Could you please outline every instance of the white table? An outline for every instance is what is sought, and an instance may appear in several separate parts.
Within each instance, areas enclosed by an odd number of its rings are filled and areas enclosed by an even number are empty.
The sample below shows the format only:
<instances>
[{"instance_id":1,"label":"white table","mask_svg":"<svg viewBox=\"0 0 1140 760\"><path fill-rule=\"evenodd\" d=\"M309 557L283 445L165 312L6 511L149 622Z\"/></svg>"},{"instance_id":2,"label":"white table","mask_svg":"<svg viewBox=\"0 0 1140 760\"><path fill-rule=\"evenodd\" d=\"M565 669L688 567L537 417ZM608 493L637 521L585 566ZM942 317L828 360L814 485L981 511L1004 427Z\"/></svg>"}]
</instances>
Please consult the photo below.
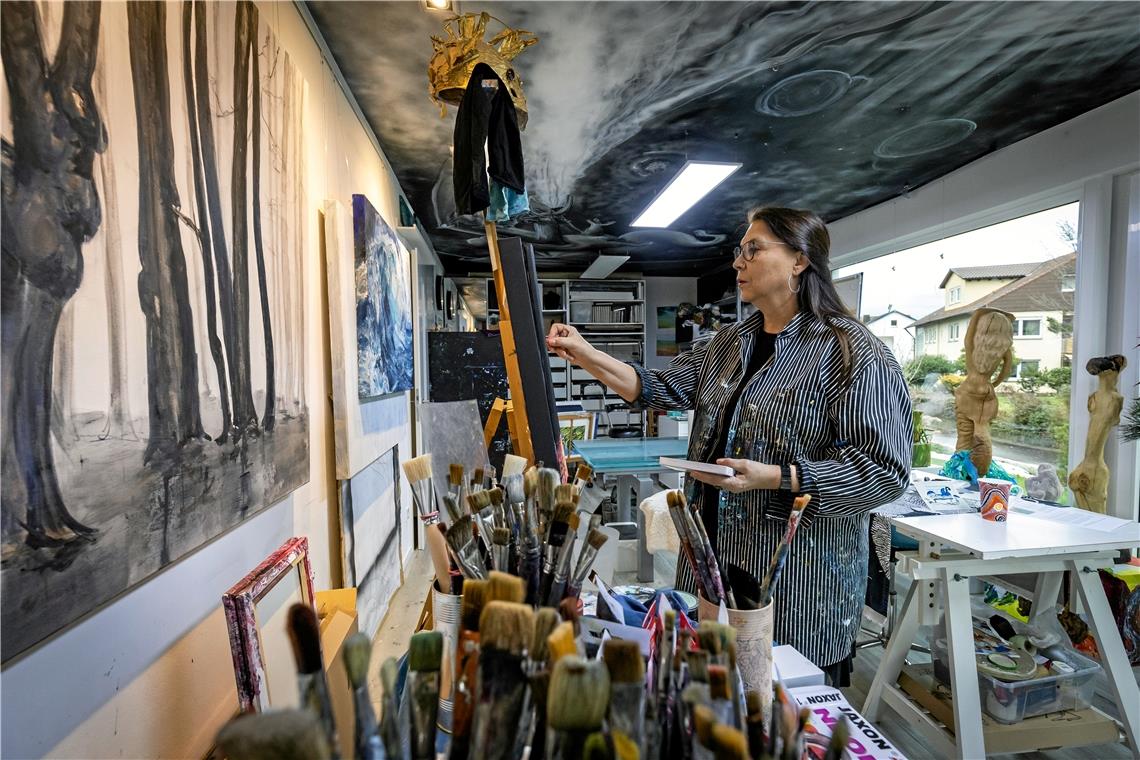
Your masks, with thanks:
<instances>
[{"instance_id":1,"label":"white table","mask_svg":"<svg viewBox=\"0 0 1140 760\"><path fill-rule=\"evenodd\" d=\"M913 579L897 628L887 646L863 708L865 718L875 721L884 702L913 724L944 755L975 760L985 757L969 591L969 578L1019 573L1038 573L1033 609L1037 615L1053 609L1065 571L1070 571L1089 616L1090 630L1101 654L1111 688L1123 720L1123 729L1134 752L1140 753L1140 694L1097 572L1099 568L1111 566L1119 550L1140 546L1140 525L1129 523L1110 533L1014 512L1006 523L985 522L977 513L891 518L898 531L920 540L920 551L902 553L904 569ZM945 593L946 625L956 732L954 740L896 686L897 679L920 622L920 609L934 610L938 602L928 581L940 584Z\"/></svg>"}]
</instances>

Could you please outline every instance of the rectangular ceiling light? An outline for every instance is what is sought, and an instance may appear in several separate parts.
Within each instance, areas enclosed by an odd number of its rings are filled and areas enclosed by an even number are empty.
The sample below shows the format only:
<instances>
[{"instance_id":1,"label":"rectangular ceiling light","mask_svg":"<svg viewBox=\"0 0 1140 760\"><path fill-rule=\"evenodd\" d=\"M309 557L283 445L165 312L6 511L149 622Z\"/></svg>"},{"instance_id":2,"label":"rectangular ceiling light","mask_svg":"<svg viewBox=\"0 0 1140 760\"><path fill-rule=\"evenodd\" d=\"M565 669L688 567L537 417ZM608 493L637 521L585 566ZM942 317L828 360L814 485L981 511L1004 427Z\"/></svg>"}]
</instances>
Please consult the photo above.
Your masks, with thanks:
<instances>
[{"instance_id":1,"label":"rectangular ceiling light","mask_svg":"<svg viewBox=\"0 0 1140 760\"><path fill-rule=\"evenodd\" d=\"M689 161L632 224L631 227L647 227L664 228L670 225L686 211L741 167L742 163L703 162Z\"/></svg>"}]
</instances>

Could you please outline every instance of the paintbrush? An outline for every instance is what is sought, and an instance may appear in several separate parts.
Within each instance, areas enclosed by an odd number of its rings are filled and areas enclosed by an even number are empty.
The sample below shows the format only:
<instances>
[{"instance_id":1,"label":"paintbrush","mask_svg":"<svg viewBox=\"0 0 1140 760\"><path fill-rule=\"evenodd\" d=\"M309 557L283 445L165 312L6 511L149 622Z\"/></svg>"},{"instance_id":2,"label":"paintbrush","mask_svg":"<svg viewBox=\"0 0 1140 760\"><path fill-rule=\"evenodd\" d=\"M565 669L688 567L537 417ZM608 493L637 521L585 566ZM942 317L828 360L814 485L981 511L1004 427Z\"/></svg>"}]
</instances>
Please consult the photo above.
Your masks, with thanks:
<instances>
[{"instance_id":1,"label":"paintbrush","mask_svg":"<svg viewBox=\"0 0 1140 760\"><path fill-rule=\"evenodd\" d=\"M473 473L470 486L470 492L476 492L483 491L485 488L485 473L483 467L476 467Z\"/></svg>"},{"instance_id":2,"label":"paintbrush","mask_svg":"<svg viewBox=\"0 0 1140 760\"><path fill-rule=\"evenodd\" d=\"M525 587L522 579L509 573L497 571L490 571L488 578L488 585L485 592L486 602L495 601L504 601L516 603L524 602L525 595Z\"/></svg>"},{"instance_id":3,"label":"paintbrush","mask_svg":"<svg viewBox=\"0 0 1140 760\"><path fill-rule=\"evenodd\" d=\"M505 481L508 477L515 476L521 476L527 467L527 461L525 457L509 454L505 454L502 472L502 480Z\"/></svg>"},{"instance_id":4,"label":"paintbrush","mask_svg":"<svg viewBox=\"0 0 1140 760\"><path fill-rule=\"evenodd\" d=\"M397 683L399 666L395 658L388 657L382 664L380 671L381 686L383 691L380 730L388 759L402 757L399 715L399 702L397 690Z\"/></svg>"},{"instance_id":5,"label":"paintbrush","mask_svg":"<svg viewBox=\"0 0 1140 760\"><path fill-rule=\"evenodd\" d=\"M761 757L765 752L764 729L764 717L762 713L762 702L760 693L755 690L748 690L745 695L745 700L747 708L746 731L749 751L752 757L757 758Z\"/></svg>"},{"instance_id":6,"label":"paintbrush","mask_svg":"<svg viewBox=\"0 0 1140 760\"><path fill-rule=\"evenodd\" d=\"M539 595L539 600L544 603L549 596L553 581L553 576L558 553L566 541L569 530L569 521L574 512L574 506L572 500L563 498L556 503L550 522L543 562Z\"/></svg>"},{"instance_id":7,"label":"paintbrush","mask_svg":"<svg viewBox=\"0 0 1140 760\"><path fill-rule=\"evenodd\" d=\"M408 657L409 667L406 686L409 696L411 723L411 750L413 760L434 760L436 754L435 747L436 726L439 696L441 659L443 651L443 637L439 631L425 631L414 634L411 638Z\"/></svg>"},{"instance_id":8,"label":"paintbrush","mask_svg":"<svg viewBox=\"0 0 1140 760\"><path fill-rule=\"evenodd\" d=\"M527 723L524 731L520 732L520 737L530 749L529 757L539 760L545 756L546 727L545 714L550 675L550 650L547 639L561 622L558 613L549 607L536 610L531 640L528 650L527 672L530 678L530 694L534 709L523 712ZM518 757L524 756L520 747L516 753Z\"/></svg>"},{"instance_id":9,"label":"paintbrush","mask_svg":"<svg viewBox=\"0 0 1140 760\"><path fill-rule=\"evenodd\" d=\"M509 527L503 526L501 527L494 527L492 531L492 554L494 569L504 571L509 571L509 559L511 532Z\"/></svg>"},{"instance_id":10,"label":"paintbrush","mask_svg":"<svg viewBox=\"0 0 1140 760\"><path fill-rule=\"evenodd\" d=\"M714 592L711 580L708 576L707 564L698 555L697 545L690 533L686 513L683 494L677 490L667 492L667 500L668 510L678 535L681 551L690 564L699 593L711 603L718 604L720 598L713 600Z\"/></svg>"},{"instance_id":11,"label":"paintbrush","mask_svg":"<svg viewBox=\"0 0 1140 760\"><path fill-rule=\"evenodd\" d=\"M543 537L544 541L548 541L548 534L551 527L554 509L556 504L555 493L560 481L560 475L556 470L545 468L538 468L537 475L536 500L538 515L539 534Z\"/></svg>"},{"instance_id":12,"label":"paintbrush","mask_svg":"<svg viewBox=\"0 0 1140 760\"><path fill-rule=\"evenodd\" d=\"M609 673L604 664L595 660L589 660L573 655L562 658L556 663L552 672L547 704L548 756L554 760L578 760L583 753L585 740L592 732L600 730L607 710L610 687Z\"/></svg>"},{"instance_id":13,"label":"paintbrush","mask_svg":"<svg viewBox=\"0 0 1140 760\"><path fill-rule=\"evenodd\" d=\"M582 585L588 576L599 551L608 540L608 535L593 527L587 535L585 544L579 554L575 568L568 582L564 597L577 599L580 593Z\"/></svg>"},{"instance_id":14,"label":"paintbrush","mask_svg":"<svg viewBox=\"0 0 1140 760\"><path fill-rule=\"evenodd\" d=\"M710 657L717 665L725 668L728 694L725 698L730 700L730 706L726 708L719 708L718 717L721 721L740 728L744 728L744 719L743 706L740 700L740 678L736 661L736 630L730 626L712 621L700 621L698 629L698 639L702 647L710 653ZM710 686L712 676L710 664Z\"/></svg>"},{"instance_id":15,"label":"paintbrush","mask_svg":"<svg viewBox=\"0 0 1140 760\"><path fill-rule=\"evenodd\" d=\"M713 729L716 723L715 714L707 704L689 701L690 707L692 731L692 757L698 760L712 760L713 756L712 749L712 739Z\"/></svg>"},{"instance_id":16,"label":"paintbrush","mask_svg":"<svg viewBox=\"0 0 1140 760\"><path fill-rule=\"evenodd\" d=\"M473 519L483 546L489 554L492 546L492 526L490 522L491 497L489 491L481 491L477 493L469 494L466 499L467 510Z\"/></svg>"},{"instance_id":17,"label":"paintbrush","mask_svg":"<svg viewBox=\"0 0 1140 760\"><path fill-rule=\"evenodd\" d=\"M533 633L534 617L532 609L524 604L493 600L485 606L480 619L481 650L471 746L471 757L503 760L512 757L527 690L527 678L523 668L525 650Z\"/></svg>"},{"instance_id":18,"label":"paintbrush","mask_svg":"<svg viewBox=\"0 0 1140 760\"><path fill-rule=\"evenodd\" d=\"M432 561L440 591L446 593L450 590L450 565L445 537L429 526L439 522L439 515L431 473L431 454L426 454L401 463L411 488L413 499L418 515L425 527L425 539Z\"/></svg>"},{"instance_id":19,"label":"paintbrush","mask_svg":"<svg viewBox=\"0 0 1140 760\"><path fill-rule=\"evenodd\" d=\"M807 494L796 497L788 520L785 534L773 554L766 574L761 596L761 606L766 606L771 603L775 587L782 573L790 551L790 545L796 532L804 510L812 498Z\"/></svg>"},{"instance_id":20,"label":"paintbrush","mask_svg":"<svg viewBox=\"0 0 1140 760\"><path fill-rule=\"evenodd\" d=\"M328 743L318 718L307 710L293 709L279 709L261 713L240 715L227 722L217 734L216 744L222 756L230 760L326 760L330 757Z\"/></svg>"},{"instance_id":21,"label":"paintbrush","mask_svg":"<svg viewBox=\"0 0 1140 760\"><path fill-rule=\"evenodd\" d=\"M441 543L448 559L449 564L448 579L448 592L452 595L461 595L464 578L455 558L447 544L447 527L441 522L427 527L427 540L429 547ZM433 550L438 553L437 549Z\"/></svg>"},{"instance_id":22,"label":"paintbrush","mask_svg":"<svg viewBox=\"0 0 1140 760\"><path fill-rule=\"evenodd\" d=\"M801 760L804 754L805 734L805 729L810 719L811 711L807 708L801 708L798 713L797 718L792 751L785 750L785 756L786 760Z\"/></svg>"},{"instance_id":23,"label":"paintbrush","mask_svg":"<svg viewBox=\"0 0 1140 760\"><path fill-rule=\"evenodd\" d=\"M601 656L609 672L611 685L609 711L609 726L614 730L620 731L632 740L640 751L644 751L646 698L645 665L639 644L634 641L613 638L607 641Z\"/></svg>"},{"instance_id":24,"label":"paintbrush","mask_svg":"<svg viewBox=\"0 0 1140 760\"><path fill-rule=\"evenodd\" d=\"M591 480L592 476L592 469L589 465L582 463L578 465L576 472L574 485L580 490L586 487Z\"/></svg>"},{"instance_id":25,"label":"paintbrush","mask_svg":"<svg viewBox=\"0 0 1140 760\"><path fill-rule=\"evenodd\" d=\"M444 511L447 517L447 525L452 525L466 514L464 508L460 505L455 496L449 493L443 496L442 500L444 507Z\"/></svg>"},{"instance_id":26,"label":"paintbrush","mask_svg":"<svg viewBox=\"0 0 1140 760\"><path fill-rule=\"evenodd\" d=\"M718 724L713 727L711 741L713 753L715 760L750 760L748 741L744 733L737 729L725 724Z\"/></svg>"},{"instance_id":27,"label":"paintbrush","mask_svg":"<svg viewBox=\"0 0 1140 760\"><path fill-rule=\"evenodd\" d=\"M465 578L486 578L487 572L473 530L473 517L466 515L447 528L447 542Z\"/></svg>"},{"instance_id":28,"label":"paintbrush","mask_svg":"<svg viewBox=\"0 0 1140 760\"><path fill-rule=\"evenodd\" d=\"M463 503L466 495L463 477L464 473L464 468L462 464L452 462L449 466L449 494L453 496L459 504Z\"/></svg>"},{"instance_id":29,"label":"paintbrush","mask_svg":"<svg viewBox=\"0 0 1140 760\"><path fill-rule=\"evenodd\" d=\"M674 651L676 643L676 610L669 609L664 612L664 620L656 650L657 659L655 670L654 698L656 703L656 711L659 718L659 724L650 726L651 734L656 737L656 744L659 751L651 754L654 758L659 755L667 758L670 754L669 733L667 729L671 721L671 704L670 695L672 683Z\"/></svg>"},{"instance_id":30,"label":"paintbrush","mask_svg":"<svg viewBox=\"0 0 1140 760\"><path fill-rule=\"evenodd\" d=\"M288 615L288 631L298 671L298 689L301 704L312 712L319 718L324 729L329 746L330 755L335 758L339 756L335 724L333 717L327 682L322 663L319 624L316 613L310 605L298 603L291 606Z\"/></svg>"},{"instance_id":31,"label":"paintbrush","mask_svg":"<svg viewBox=\"0 0 1140 760\"><path fill-rule=\"evenodd\" d=\"M574 512L570 515L568 532L563 544L558 551L551 587L546 600L546 606L557 606L561 601L565 593L570 571L570 567L573 555L573 548L577 538L577 532L580 522L578 512Z\"/></svg>"},{"instance_id":32,"label":"paintbrush","mask_svg":"<svg viewBox=\"0 0 1140 760\"><path fill-rule=\"evenodd\" d=\"M377 724L367 686L368 667L370 660L372 644L367 635L358 632L347 639L343 646L343 658L348 679L353 691L354 713L355 717L354 738L355 756L357 760L383 760L385 754L377 729Z\"/></svg>"},{"instance_id":33,"label":"paintbrush","mask_svg":"<svg viewBox=\"0 0 1140 760\"><path fill-rule=\"evenodd\" d=\"M695 542L694 549L697 559L705 564L710 582L717 597L712 603L719 604L723 599L730 608L736 607L731 594L726 592L720 569L702 518L695 508L689 506L683 492L679 490L676 493L687 523L690 539Z\"/></svg>"},{"instance_id":34,"label":"paintbrush","mask_svg":"<svg viewBox=\"0 0 1140 760\"><path fill-rule=\"evenodd\" d=\"M466 757L474 705L473 695L476 687L480 640L479 623L488 593L489 581L474 579L465 581L461 603L459 636L457 640L455 673L456 679L452 734L452 756L458 758Z\"/></svg>"},{"instance_id":35,"label":"paintbrush","mask_svg":"<svg viewBox=\"0 0 1140 760\"><path fill-rule=\"evenodd\" d=\"M498 486L498 483L496 478L497 472L496 468L492 465L486 465L486 472L487 488L494 488Z\"/></svg>"},{"instance_id":36,"label":"paintbrush","mask_svg":"<svg viewBox=\"0 0 1140 760\"><path fill-rule=\"evenodd\" d=\"M718 664L709 664L708 669L710 704L719 722L731 725L735 723L734 711L729 688L729 678L726 666Z\"/></svg>"},{"instance_id":37,"label":"paintbrush","mask_svg":"<svg viewBox=\"0 0 1140 760\"><path fill-rule=\"evenodd\" d=\"M551 669L560 660L565 657L579 655L580 653L573 623L564 620L554 628L547 638L547 646L549 653Z\"/></svg>"},{"instance_id":38,"label":"paintbrush","mask_svg":"<svg viewBox=\"0 0 1140 760\"><path fill-rule=\"evenodd\" d=\"M846 749L850 739L850 726L846 717L841 715L838 721L832 728L832 733L823 760L842 760Z\"/></svg>"}]
</instances>

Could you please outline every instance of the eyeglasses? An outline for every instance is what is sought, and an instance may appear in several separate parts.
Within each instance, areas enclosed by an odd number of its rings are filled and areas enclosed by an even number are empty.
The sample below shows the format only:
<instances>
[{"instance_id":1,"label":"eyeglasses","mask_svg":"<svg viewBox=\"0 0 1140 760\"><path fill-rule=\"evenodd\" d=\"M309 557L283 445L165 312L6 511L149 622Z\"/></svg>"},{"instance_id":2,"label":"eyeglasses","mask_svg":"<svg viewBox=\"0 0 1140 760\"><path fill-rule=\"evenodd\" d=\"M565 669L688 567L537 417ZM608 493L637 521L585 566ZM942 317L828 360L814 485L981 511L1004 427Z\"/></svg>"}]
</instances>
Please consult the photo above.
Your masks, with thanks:
<instances>
[{"instance_id":1,"label":"eyeglasses","mask_svg":"<svg viewBox=\"0 0 1140 760\"><path fill-rule=\"evenodd\" d=\"M754 240L749 242L742 246L734 247L733 254L734 259L742 256L745 261L752 261L759 253L767 250L772 247L779 246L792 247L788 244L780 241L758 241Z\"/></svg>"}]
</instances>

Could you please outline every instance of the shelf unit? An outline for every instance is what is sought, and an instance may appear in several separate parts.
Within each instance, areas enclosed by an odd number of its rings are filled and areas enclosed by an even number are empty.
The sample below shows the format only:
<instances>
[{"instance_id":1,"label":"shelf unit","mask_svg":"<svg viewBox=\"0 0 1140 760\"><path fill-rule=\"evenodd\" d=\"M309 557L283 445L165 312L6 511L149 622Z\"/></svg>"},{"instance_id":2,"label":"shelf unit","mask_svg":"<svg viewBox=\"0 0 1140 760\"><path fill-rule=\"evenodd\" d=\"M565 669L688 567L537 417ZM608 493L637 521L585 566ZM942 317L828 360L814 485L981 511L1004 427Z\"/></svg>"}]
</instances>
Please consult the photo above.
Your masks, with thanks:
<instances>
[{"instance_id":1,"label":"shelf unit","mask_svg":"<svg viewBox=\"0 0 1140 760\"><path fill-rule=\"evenodd\" d=\"M624 361L644 362L646 336L645 287L643 280L586 280L539 279L542 296L542 317L546 333L554 323L572 324L594 346ZM604 405L624 403L620 396L601 385L583 370L572 367L569 362L551 353L549 357L556 402L579 402L586 411L594 412L597 424L595 435L604 435L606 422ZM487 326L492 329L497 325L499 312L492 281L488 280ZM619 410L613 413L614 424L625 424L627 415ZM633 413L635 421L639 413Z\"/></svg>"}]
</instances>

